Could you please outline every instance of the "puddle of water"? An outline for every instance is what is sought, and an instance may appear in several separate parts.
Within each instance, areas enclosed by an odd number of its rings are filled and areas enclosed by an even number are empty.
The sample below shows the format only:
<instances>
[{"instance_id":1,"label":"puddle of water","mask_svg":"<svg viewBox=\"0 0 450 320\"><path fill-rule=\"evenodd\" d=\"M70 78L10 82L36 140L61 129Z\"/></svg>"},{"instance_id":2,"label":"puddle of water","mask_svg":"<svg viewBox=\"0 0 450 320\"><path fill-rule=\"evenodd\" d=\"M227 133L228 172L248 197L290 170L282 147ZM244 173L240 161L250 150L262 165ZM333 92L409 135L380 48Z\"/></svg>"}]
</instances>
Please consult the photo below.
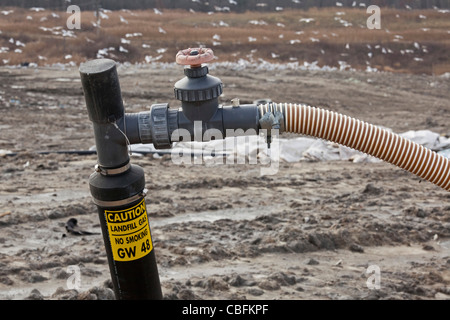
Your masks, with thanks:
<instances>
[{"instance_id":1,"label":"puddle of water","mask_svg":"<svg viewBox=\"0 0 450 320\"><path fill-rule=\"evenodd\" d=\"M81 80L76 78L57 78L55 79L54 80L54 81L59 82L81 82Z\"/></svg>"},{"instance_id":2,"label":"puddle of water","mask_svg":"<svg viewBox=\"0 0 450 320\"><path fill-rule=\"evenodd\" d=\"M277 212L277 208L265 206L263 207L239 208L226 209L211 211L205 211L181 214L177 215L173 217L161 218L150 218L150 223L152 227L156 227L165 226L176 223L197 222L203 221L206 222L212 222L223 219L240 220L249 220L257 218L257 217L269 214L273 214Z\"/></svg>"},{"instance_id":3,"label":"puddle of water","mask_svg":"<svg viewBox=\"0 0 450 320\"><path fill-rule=\"evenodd\" d=\"M61 201L81 199L81 198L90 197L90 194L88 190L55 190L57 191L35 194L24 195L12 194L0 194L0 202L7 203L5 202L11 201L17 204L34 203L32 204L41 203L47 203L52 200L56 200Z\"/></svg>"},{"instance_id":4,"label":"puddle of water","mask_svg":"<svg viewBox=\"0 0 450 320\"><path fill-rule=\"evenodd\" d=\"M443 249L450 250L450 239L446 239L446 240L440 242L440 245Z\"/></svg>"}]
</instances>

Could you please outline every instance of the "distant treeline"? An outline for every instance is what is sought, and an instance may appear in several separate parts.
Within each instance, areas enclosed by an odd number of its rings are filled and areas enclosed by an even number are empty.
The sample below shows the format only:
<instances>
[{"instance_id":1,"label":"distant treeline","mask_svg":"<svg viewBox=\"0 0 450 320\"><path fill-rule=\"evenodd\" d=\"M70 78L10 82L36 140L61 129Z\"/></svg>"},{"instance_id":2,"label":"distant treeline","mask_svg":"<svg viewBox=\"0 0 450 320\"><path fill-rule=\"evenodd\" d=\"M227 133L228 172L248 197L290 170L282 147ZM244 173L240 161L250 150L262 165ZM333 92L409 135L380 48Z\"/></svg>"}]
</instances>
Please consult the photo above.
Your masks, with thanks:
<instances>
[{"instance_id":1,"label":"distant treeline","mask_svg":"<svg viewBox=\"0 0 450 320\"><path fill-rule=\"evenodd\" d=\"M450 5L450 0L372 0L368 1L340 0L339 1L333 0L0 0L0 7L12 6L25 8L40 7L55 10L65 10L71 4L77 5L83 10L94 10L99 7L110 10L131 9L129 10L154 8L163 9L181 9L198 11L203 12L215 11L228 12L263 11L273 11L292 8L303 9L307 9L313 7L366 7L370 5L377 5L381 7L393 7L401 9L430 9L435 8L444 9L448 9Z\"/></svg>"}]
</instances>

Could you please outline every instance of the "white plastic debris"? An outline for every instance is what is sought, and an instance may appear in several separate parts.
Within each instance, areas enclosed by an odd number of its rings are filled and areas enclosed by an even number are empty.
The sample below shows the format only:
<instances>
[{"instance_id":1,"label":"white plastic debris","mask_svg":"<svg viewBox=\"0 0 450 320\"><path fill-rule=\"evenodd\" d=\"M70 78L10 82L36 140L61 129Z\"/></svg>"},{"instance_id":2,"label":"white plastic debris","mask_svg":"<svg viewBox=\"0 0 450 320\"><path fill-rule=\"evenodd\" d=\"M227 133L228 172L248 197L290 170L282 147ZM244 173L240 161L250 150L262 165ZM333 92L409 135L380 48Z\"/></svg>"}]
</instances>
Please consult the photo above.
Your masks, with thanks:
<instances>
[{"instance_id":1,"label":"white plastic debris","mask_svg":"<svg viewBox=\"0 0 450 320\"><path fill-rule=\"evenodd\" d=\"M323 140L310 137L298 137L291 139L279 138L276 143L272 143L272 148L279 148L279 156L281 161L289 162L310 161L349 161L357 163L360 162L381 162L381 160L363 153L341 145ZM248 157L248 155L257 155L266 154L267 150L267 146L262 136L249 136L236 138L230 137L223 140L218 139L208 142L186 142L174 143L173 149L160 150L164 152L179 154L200 153L211 155L213 153L237 157ZM442 150L437 153L450 158L450 138L446 138L436 133L426 130L410 131L400 134L400 135L433 150ZM155 152L156 150L152 144L138 144L131 147L132 152L138 153L145 152Z\"/></svg>"},{"instance_id":2,"label":"white plastic debris","mask_svg":"<svg viewBox=\"0 0 450 320\"><path fill-rule=\"evenodd\" d=\"M128 21L120 15L119 14L120 22L127 24L128 24Z\"/></svg>"},{"instance_id":3,"label":"white plastic debris","mask_svg":"<svg viewBox=\"0 0 450 320\"><path fill-rule=\"evenodd\" d=\"M401 136L426 147L434 151L438 151L450 148L450 138L447 138L429 130L420 130L418 131L408 131L399 135Z\"/></svg>"},{"instance_id":4,"label":"white plastic debris","mask_svg":"<svg viewBox=\"0 0 450 320\"><path fill-rule=\"evenodd\" d=\"M450 149L446 149L446 150L439 151L438 154L439 154L450 159Z\"/></svg>"}]
</instances>

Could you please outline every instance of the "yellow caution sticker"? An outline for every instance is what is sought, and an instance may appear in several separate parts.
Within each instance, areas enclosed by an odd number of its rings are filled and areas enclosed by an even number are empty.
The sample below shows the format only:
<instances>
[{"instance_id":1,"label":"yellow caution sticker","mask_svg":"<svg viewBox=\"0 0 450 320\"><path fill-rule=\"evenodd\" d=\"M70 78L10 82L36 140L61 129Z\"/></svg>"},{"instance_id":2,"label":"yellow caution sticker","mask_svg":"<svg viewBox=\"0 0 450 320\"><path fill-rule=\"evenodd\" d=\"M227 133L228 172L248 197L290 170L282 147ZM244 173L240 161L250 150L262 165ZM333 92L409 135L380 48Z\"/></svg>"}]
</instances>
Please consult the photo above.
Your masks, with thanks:
<instances>
[{"instance_id":1,"label":"yellow caution sticker","mask_svg":"<svg viewBox=\"0 0 450 320\"><path fill-rule=\"evenodd\" d=\"M114 261L130 261L142 258L143 257L150 253L153 248L146 208L144 198L140 203L130 208L118 211L105 210L105 214L112 250Z\"/></svg>"}]
</instances>

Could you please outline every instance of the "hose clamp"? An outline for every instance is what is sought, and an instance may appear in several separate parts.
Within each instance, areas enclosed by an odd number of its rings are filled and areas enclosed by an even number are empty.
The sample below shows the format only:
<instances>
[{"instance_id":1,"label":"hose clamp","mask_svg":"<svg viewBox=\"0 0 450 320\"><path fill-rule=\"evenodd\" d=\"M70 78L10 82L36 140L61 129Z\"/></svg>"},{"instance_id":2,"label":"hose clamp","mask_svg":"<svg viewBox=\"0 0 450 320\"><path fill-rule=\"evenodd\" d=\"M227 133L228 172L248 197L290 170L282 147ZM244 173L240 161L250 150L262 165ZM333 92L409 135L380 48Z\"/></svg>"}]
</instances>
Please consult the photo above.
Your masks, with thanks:
<instances>
[{"instance_id":1,"label":"hose clamp","mask_svg":"<svg viewBox=\"0 0 450 320\"><path fill-rule=\"evenodd\" d=\"M123 173L129 170L131 166L130 162L129 161L126 165L118 168L112 168L114 169L109 168L105 168L101 166L98 164L95 165L95 172L97 172L105 176L116 175Z\"/></svg>"},{"instance_id":2,"label":"hose clamp","mask_svg":"<svg viewBox=\"0 0 450 320\"><path fill-rule=\"evenodd\" d=\"M269 148L272 141L272 129L278 130L278 135L286 130L284 124L285 123L283 114L281 111L277 110L277 106L270 102L267 106L267 112L259 119L260 128L267 131L266 141Z\"/></svg>"}]
</instances>

